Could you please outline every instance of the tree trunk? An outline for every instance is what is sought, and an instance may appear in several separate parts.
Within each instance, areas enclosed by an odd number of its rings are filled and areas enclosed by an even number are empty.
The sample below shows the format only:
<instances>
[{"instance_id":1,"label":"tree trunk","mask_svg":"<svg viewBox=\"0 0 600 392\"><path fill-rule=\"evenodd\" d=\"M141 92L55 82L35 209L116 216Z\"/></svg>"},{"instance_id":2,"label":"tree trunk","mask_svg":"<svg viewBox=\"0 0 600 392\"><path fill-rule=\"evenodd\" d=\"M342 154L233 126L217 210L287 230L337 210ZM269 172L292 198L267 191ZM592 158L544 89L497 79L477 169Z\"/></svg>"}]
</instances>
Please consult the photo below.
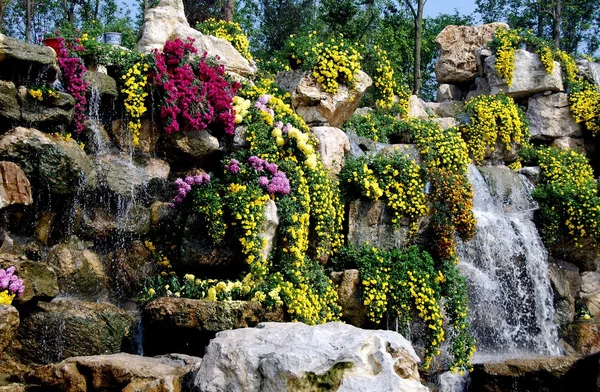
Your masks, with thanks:
<instances>
[{"instance_id":1,"label":"tree trunk","mask_svg":"<svg viewBox=\"0 0 600 392\"><path fill-rule=\"evenodd\" d=\"M33 0L26 0L26 17L25 36L25 40L26 42L30 42L31 34L32 14L33 4L32 5Z\"/></svg>"},{"instance_id":2,"label":"tree trunk","mask_svg":"<svg viewBox=\"0 0 600 392\"><path fill-rule=\"evenodd\" d=\"M560 26L562 14L562 7L561 0L556 0L555 11L554 9L553 18L553 38L556 48L560 49Z\"/></svg>"},{"instance_id":3,"label":"tree trunk","mask_svg":"<svg viewBox=\"0 0 600 392\"><path fill-rule=\"evenodd\" d=\"M96 0L95 2L95 6L93 18L95 20L99 19L98 18L100 4L100 0Z\"/></svg>"},{"instance_id":4,"label":"tree trunk","mask_svg":"<svg viewBox=\"0 0 600 392\"><path fill-rule=\"evenodd\" d=\"M231 22L233 22L233 19L235 7L235 0L223 0L222 11L223 20Z\"/></svg>"},{"instance_id":5,"label":"tree trunk","mask_svg":"<svg viewBox=\"0 0 600 392\"><path fill-rule=\"evenodd\" d=\"M418 95L420 90L422 76L420 67L421 63L421 50L422 38L423 16L424 0L416 0L418 1L416 13L415 24L415 36L414 59L414 69L413 76L414 74L413 93L414 95Z\"/></svg>"}]
</instances>

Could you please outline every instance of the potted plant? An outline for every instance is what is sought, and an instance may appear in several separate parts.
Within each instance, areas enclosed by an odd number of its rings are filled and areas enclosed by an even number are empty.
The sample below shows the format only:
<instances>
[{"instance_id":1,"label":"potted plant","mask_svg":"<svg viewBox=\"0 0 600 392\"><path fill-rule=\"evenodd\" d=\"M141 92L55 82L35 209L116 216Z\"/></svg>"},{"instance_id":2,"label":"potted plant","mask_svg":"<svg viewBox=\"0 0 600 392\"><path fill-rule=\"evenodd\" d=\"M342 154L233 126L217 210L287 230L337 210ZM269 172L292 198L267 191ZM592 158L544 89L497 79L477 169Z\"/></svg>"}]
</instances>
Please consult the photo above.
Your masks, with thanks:
<instances>
[{"instance_id":1,"label":"potted plant","mask_svg":"<svg viewBox=\"0 0 600 392\"><path fill-rule=\"evenodd\" d=\"M60 50L59 45L58 37L60 36L60 32L61 31L57 30L56 31L52 33L47 32L49 33L44 34L44 38L42 41L43 44L53 49L58 56L59 48Z\"/></svg>"}]
</instances>

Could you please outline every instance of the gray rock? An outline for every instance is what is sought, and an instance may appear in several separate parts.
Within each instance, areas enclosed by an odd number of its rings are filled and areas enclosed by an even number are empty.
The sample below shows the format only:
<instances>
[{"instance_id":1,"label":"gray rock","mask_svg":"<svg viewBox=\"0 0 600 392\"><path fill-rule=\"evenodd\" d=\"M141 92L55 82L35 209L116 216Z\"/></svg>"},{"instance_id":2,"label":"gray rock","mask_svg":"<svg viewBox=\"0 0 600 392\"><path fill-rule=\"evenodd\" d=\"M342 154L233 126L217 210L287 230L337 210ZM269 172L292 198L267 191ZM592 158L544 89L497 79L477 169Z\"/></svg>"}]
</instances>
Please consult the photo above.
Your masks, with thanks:
<instances>
[{"instance_id":1,"label":"gray rock","mask_svg":"<svg viewBox=\"0 0 600 392\"><path fill-rule=\"evenodd\" d=\"M568 97L567 93L559 93L548 95L537 94L529 99L527 114L530 132L532 139L537 140L551 140L564 137L577 137L582 135L581 125L576 122L570 111Z\"/></svg>"},{"instance_id":2,"label":"gray rock","mask_svg":"<svg viewBox=\"0 0 600 392\"><path fill-rule=\"evenodd\" d=\"M71 95L61 92L57 92L58 97L46 99L40 101L31 96L28 89L23 86L19 86L17 95L21 109L21 121L25 126L48 129L58 127L65 127L70 124L73 118L75 104L75 100Z\"/></svg>"},{"instance_id":3,"label":"gray rock","mask_svg":"<svg viewBox=\"0 0 600 392\"><path fill-rule=\"evenodd\" d=\"M89 94L93 87L97 88L101 97L108 96L116 98L118 94L116 80L104 73L95 71L88 71L84 74L84 80L88 82L88 86L87 90Z\"/></svg>"},{"instance_id":4,"label":"gray rock","mask_svg":"<svg viewBox=\"0 0 600 392\"><path fill-rule=\"evenodd\" d=\"M237 126L234 131L233 145L233 149L236 150L242 149L248 146L249 146L249 142L246 140L246 136L247 126Z\"/></svg>"},{"instance_id":5,"label":"gray rock","mask_svg":"<svg viewBox=\"0 0 600 392\"><path fill-rule=\"evenodd\" d=\"M583 139L567 137L561 137L554 140L551 144L551 146L566 150L569 149L577 151L583 154L586 154L586 149L585 142Z\"/></svg>"},{"instance_id":6,"label":"gray rock","mask_svg":"<svg viewBox=\"0 0 600 392\"><path fill-rule=\"evenodd\" d=\"M450 101L444 102L429 102L425 103L425 110L434 114L435 116L443 118L446 117L454 117L463 111L464 104L462 102Z\"/></svg>"},{"instance_id":7,"label":"gray rock","mask_svg":"<svg viewBox=\"0 0 600 392\"><path fill-rule=\"evenodd\" d=\"M438 88L437 92L436 97L437 102L442 102L462 100L465 97L466 93L463 89L458 86L454 84L450 84L442 83Z\"/></svg>"},{"instance_id":8,"label":"gray rock","mask_svg":"<svg viewBox=\"0 0 600 392\"><path fill-rule=\"evenodd\" d=\"M422 99L419 98L415 95L411 95L409 99L409 104L408 117L413 118L424 119L428 119L429 116L426 110L425 103Z\"/></svg>"},{"instance_id":9,"label":"gray rock","mask_svg":"<svg viewBox=\"0 0 600 392\"><path fill-rule=\"evenodd\" d=\"M563 329L574 320L575 312L575 300L578 295L582 281L577 267L571 264L559 261L549 262L549 276L554 294L554 301L556 309L555 320L559 327Z\"/></svg>"},{"instance_id":10,"label":"gray rock","mask_svg":"<svg viewBox=\"0 0 600 392\"><path fill-rule=\"evenodd\" d=\"M164 184L166 181L170 172L170 168L167 163L159 159L154 158L133 160L128 156L124 155L105 155L98 158L98 171L100 178L100 185L107 189L111 192L124 198L133 199L142 191L152 184Z\"/></svg>"},{"instance_id":11,"label":"gray rock","mask_svg":"<svg viewBox=\"0 0 600 392\"><path fill-rule=\"evenodd\" d=\"M19 352L22 357L33 362L44 364L61 361L69 357L88 355L112 354L120 352L122 347L128 343L131 338L133 319L131 315L111 304L87 302L71 299L55 299L49 303L39 302L37 306L22 318L18 336L21 347Z\"/></svg>"},{"instance_id":12,"label":"gray rock","mask_svg":"<svg viewBox=\"0 0 600 392\"><path fill-rule=\"evenodd\" d=\"M528 180L532 182L533 185L535 185L539 182L539 178L541 174L541 168L538 166L531 166L529 167L522 167L521 169L517 170L517 172L526 176Z\"/></svg>"},{"instance_id":13,"label":"gray rock","mask_svg":"<svg viewBox=\"0 0 600 392\"><path fill-rule=\"evenodd\" d=\"M600 88L600 63L596 62L591 62L587 60L583 59L577 59L576 62L579 70L582 75L590 82L595 84Z\"/></svg>"},{"instance_id":14,"label":"gray rock","mask_svg":"<svg viewBox=\"0 0 600 392\"><path fill-rule=\"evenodd\" d=\"M398 227L394 228L392 224L392 212L389 210L384 201L380 200L375 201L355 200L350 202L349 206L348 221L348 243L358 247L368 241L372 245L383 249L402 248L409 244L414 238L409 238L409 223L408 219L404 218ZM418 237L419 233L426 225L426 219L422 218L419 223L420 231L414 235Z\"/></svg>"},{"instance_id":15,"label":"gray rock","mask_svg":"<svg viewBox=\"0 0 600 392\"><path fill-rule=\"evenodd\" d=\"M19 103L17 99L17 90L13 82L5 81L0 80L0 120L9 124L18 122L21 118L21 114L20 107Z\"/></svg>"},{"instance_id":16,"label":"gray rock","mask_svg":"<svg viewBox=\"0 0 600 392\"><path fill-rule=\"evenodd\" d=\"M443 117L439 118L435 118L431 119L435 123L439 124L443 131L444 130L453 127L458 127L458 123L455 118L451 117Z\"/></svg>"},{"instance_id":17,"label":"gray rock","mask_svg":"<svg viewBox=\"0 0 600 392\"><path fill-rule=\"evenodd\" d=\"M357 391L429 391L419 381L417 366L418 358L408 341L395 332L362 330L342 323L331 323L314 326L307 326L301 323L262 323L258 327L221 332L211 341L195 379L195 390L201 392L255 392L334 390L340 392Z\"/></svg>"},{"instance_id":18,"label":"gray rock","mask_svg":"<svg viewBox=\"0 0 600 392\"><path fill-rule=\"evenodd\" d=\"M361 293L362 287L359 271L355 269L338 272L332 272L331 277L333 283L337 286L338 302L342 309L342 320L356 327L363 327L368 321L368 312L366 306L364 305Z\"/></svg>"},{"instance_id":19,"label":"gray rock","mask_svg":"<svg viewBox=\"0 0 600 392\"><path fill-rule=\"evenodd\" d=\"M381 153L381 154L390 155L397 153L408 156L412 159L417 163L421 163L421 156L417 148L414 144L381 144L381 148L377 151Z\"/></svg>"},{"instance_id":20,"label":"gray rock","mask_svg":"<svg viewBox=\"0 0 600 392\"><path fill-rule=\"evenodd\" d=\"M29 178L56 194L68 194L76 192L79 188L92 189L97 186L97 176L90 160L82 149L72 140L67 142L45 134L34 129L18 127L0 137L0 158L17 163Z\"/></svg>"},{"instance_id":21,"label":"gray rock","mask_svg":"<svg viewBox=\"0 0 600 392\"><path fill-rule=\"evenodd\" d=\"M337 175L342 169L345 156L350 151L350 144L347 136L341 129L332 127L314 127L310 130L317 138L319 142L319 147L318 152L320 153L324 166L332 172L330 173Z\"/></svg>"},{"instance_id":22,"label":"gray rock","mask_svg":"<svg viewBox=\"0 0 600 392\"><path fill-rule=\"evenodd\" d=\"M279 217L277 211L277 207L275 201L269 200L266 204L264 213L265 221L262 227L260 235L263 240L266 240L266 247L263 248L263 255L267 257L273 248L276 234L279 223Z\"/></svg>"},{"instance_id":23,"label":"gray rock","mask_svg":"<svg viewBox=\"0 0 600 392\"><path fill-rule=\"evenodd\" d=\"M292 106L298 115L302 117L307 124L315 126L330 126L339 128L347 121L357 108L366 90L372 83L371 78L365 73L361 71L356 75L354 89L340 84L337 94L331 94L325 91L311 74L300 70L279 73L274 80L278 86L291 94Z\"/></svg>"},{"instance_id":24,"label":"gray rock","mask_svg":"<svg viewBox=\"0 0 600 392\"><path fill-rule=\"evenodd\" d=\"M35 80L51 82L55 80L58 71L58 67L56 59L56 54L52 48L28 43L0 34L0 79L13 81L19 83Z\"/></svg>"},{"instance_id":25,"label":"gray rock","mask_svg":"<svg viewBox=\"0 0 600 392\"><path fill-rule=\"evenodd\" d=\"M374 110L375 109L373 109L369 107L364 107L356 109L353 115L361 116L365 116Z\"/></svg>"},{"instance_id":26,"label":"gray rock","mask_svg":"<svg viewBox=\"0 0 600 392\"><path fill-rule=\"evenodd\" d=\"M167 147L174 157L184 160L193 161L193 162L204 161L212 157L217 153L222 150L218 139L205 130L201 130L199 131L188 131L173 133L167 137Z\"/></svg>"},{"instance_id":27,"label":"gray rock","mask_svg":"<svg viewBox=\"0 0 600 392\"><path fill-rule=\"evenodd\" d=\"M474 85L475 85L474 89L469 91L466 96L465 99L467 101L473 97L478 96L484 94L489 95L490 93L490 88L486 78L484 77L476 77L475 80Z\"/></svg>"},{"instance_id":28,"label":"gray rock","mask_svg":"<svg viewBox=\"0 0 600 392\"><path fill-rule=\"evenodd\" d=\"M43 366L36 369L26 378L28 382L48 389L85 391L90 390L111 390L117 385L125 391L164 392L179 392L189 390L187 383L192 371L199 366L201 359L180 354L175 354L168 356L151 358L123 353L118 354L91 356L69 358L61 363Z\"/></svg>"},{"instance_id":29,"label":"gray rock","mask_svg":"<svg viewBox=\"0 0 600 392\"><path fill-rule=\"evenodd\" d=\"M512 85L509 87L506 81L499 76L495 68L495 56L490 56L485 59L485 72L490 89L490 94L495 94L502 92L511 97L528 97L540 92L552 91L553 92L560 92L564 91L560 64L554 61L554 71L550 74L547 73L537 54L520 49L515 51L515 67L513 76Z\"/></svg>"},{"instance_id":30,"label":"gray rock","mask_svg":"<svg viewBox=\"0 0 600 392\"><path fill-rule=\"evenodd\" d=\"M509 28L505 23L496 22L479 26L458 26L450 25L445 27L438 35L435 40L440 50L440 55L436 64L435 69L437 80L441 83L457 83L471 81L477 76L477 63L475 53L476 50L484 47L491 40L496 30L500 28Z\"/></svg>"},{"instance_id":31,"label":"gray rock","mask_svg":"<svg viewBox=\"0 0 600 392\"><path fill-rule=\"evenodd\" d=\"M600 317L600 271L589 271L581 273L581 291L579 294L582 299L593 316L597 318Z\"/></svg>"},{"instance_id":32,"label":"gray rock","mask_svg":"<svg viewBox=\"0 0 600 392\"><path fill-rule=\"evenodd\" d=\"M4 350L12 341L16 337L18 328L20 323L19 312L13 306L0 304L0 356Z\"/></svg>"}]
</instances>

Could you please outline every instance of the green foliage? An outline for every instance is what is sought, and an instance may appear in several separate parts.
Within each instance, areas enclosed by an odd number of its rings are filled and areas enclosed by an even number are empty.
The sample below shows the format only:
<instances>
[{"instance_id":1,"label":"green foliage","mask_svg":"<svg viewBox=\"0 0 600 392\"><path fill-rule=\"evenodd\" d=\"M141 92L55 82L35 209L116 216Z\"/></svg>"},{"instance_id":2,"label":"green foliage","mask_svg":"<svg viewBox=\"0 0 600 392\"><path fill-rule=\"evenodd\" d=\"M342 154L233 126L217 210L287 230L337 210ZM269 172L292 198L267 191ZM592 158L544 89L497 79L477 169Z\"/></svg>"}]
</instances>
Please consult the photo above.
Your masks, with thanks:
<instances>
[{"instance_id":1,"label":"green foliage","mask_svg":"<svg viewBox=\"0 0 600 392\"><path fill-rule=\"evenodd\" d=\"M435 261L428 252L416 246L412 246L405 249L381 250L366 244L357 248L347 247L342 249L333 262L339 265L355 266L359 269L362 286L363 303L367 306L369 318L378 324L386 313L397 318L406 335L409 325L418 318L426 324L425 341L425 356L423 360L423 367L428 368L433 356L440 354L439 347L448 337L452 340L451 351L454 360L451 366L453 371L462 371L470 369L470 359L475 351L474 340L470 335L467 315L468 311L468 302L465 282L453 261ZM448 322L444 328L444 315Z\"/></svg>"},{"instance_id":2,"label":"green foliage","mask_svg":"<svg viewBox=\"0 0 600 392\"><path fill-rule=\"evenodd\" d=\"M592 169L584 155L572 150L561 150L550 146L550 148L527 149L521 154L526 164L538 164L542 170L540 179L533 194L540 206L541 235L545 243L550 245L562 242L566 240L573 240L577 246L581 246L583 241L589 239L598 244L600 239L600 198L598 194L598 183L594 178Z\"/></svg>"}]
</instances>

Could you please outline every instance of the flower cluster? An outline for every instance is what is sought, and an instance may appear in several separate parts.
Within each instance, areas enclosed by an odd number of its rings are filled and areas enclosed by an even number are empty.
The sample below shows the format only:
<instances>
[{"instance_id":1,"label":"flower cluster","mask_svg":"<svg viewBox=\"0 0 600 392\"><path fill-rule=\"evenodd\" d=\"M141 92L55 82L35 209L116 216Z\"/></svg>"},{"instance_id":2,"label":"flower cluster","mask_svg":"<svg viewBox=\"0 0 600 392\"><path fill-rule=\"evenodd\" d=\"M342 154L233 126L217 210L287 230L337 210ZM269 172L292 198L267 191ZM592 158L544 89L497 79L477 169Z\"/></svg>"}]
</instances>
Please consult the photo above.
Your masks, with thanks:
<instances>
[{"instance_id":1,"label":"flower cluster","mask_svg":"<svg viewBox=\"0 0 600 392\"><path fill-rule=\"evenodd\" d=\"M13 266L6 269L0 269L0 304L10 305L15 297L16 296L20 296L24 293L24 288L23 280L19 278L15 273L17 269Z\"/></svg>"},{"instance_id":2,"label":"flower cluster","mask_svg":"<svg viewBox=\"0 0 600 392\"><path fill-rule=\"evenodd\" d=\"M183 202L187 195L192 189L192 185L199 185L206 184L210 183L211 178L210 174L203 173L205 174L199 174L192 176L189 175L184 178L186 179L178 178L176 179L175 183L177 187L177 195L174 197L173 202L179 204Z\"/></svg>"},{"instance_id":3,"label":"flower cluster","mask_svg":"<svg viewBox=\"0 0 600 392\"><path fill-rule=\"evenodd\" d=\"M290 193L290 184L285 172L278 170L277 164L271 163L256 156L252 156L247 160L253 169L262 174L263 172L267 175L261 175L258 180L260 186L268 191L269 194L274 195L276 192L282 195L286 195ZM269 175L273 176L270 180L267 176Z\"/></svg>"},{"instance_id":4,"label":"flower cluster","mask_svg":"<svg viewBox=\"0 0 600 392\"><path fill-rule=\"evenodd\" d=\"M600 131L600 91L596 85L583 80L579 80L572 83L570 87L569 98L570 110L577 123L584 123L587 129L595 135Z\"/></svg>"},{"instance_id":5,"label":"flower cluster","mask_svg":"<svg viewBox=\"0 0 600 392\"><path fill-rule=\"evenodd\" d=\"M235 115L232 111L232 100L240 85L236 82L231 83L224 78L225 72L224 66L213 65L205 52L200 58L196 57L197 51L191 39L186 42L177 39L167 41L162 52L155 50L154 54L155 60L153 76L155 85L160 89L163 104L160 115L165 123L165 133L177 132L183 129L198 130L203 130L210 126L214 128L221 128L226 134L233 134L235 122Z\"/></svg>"},{"instance_id":6,"label":"flower cluster","mask_svg":"<svg viewBox=\"0 0 600 392\"><path fill-rule=\"evenodd\" d=\"M365 115L353 115L348 122L344 123L344 130L355 132L358 136L368 138L376 142L381 142L385 143L389 142L389 137L393 135L397 135L401 133L400 124L395 116L384 111L378 110L369 112Z\"/></svg>"},{"instance_id":7,"label":"flower cluster","mask_svg":"<svg viewBox=\"0 0 600 392\"><path fill-rule=\"evenodd\" d=\"M144 102L148 94L145 91L147 80L147 71L150 69L148 64L144 59L142 54L142 60L132 65L122 77L124 81L124 87L120 92L125 94L124 103L125 111L128 118L128 129L132 136L132 144L135 146L139 144L139 134L141 127L141 123L140 119L147 109Z\"/></svg>"},{"instance_id":8,"label":"flower cluster","mask_svg":"<svg viewBox=\"0 0 600 392\"><path fill-rule=\"evenodd\" d=\"M503 148L509 151L516 145L525 145L529 140L528 124L524 112L515 104L513 99L501 93L493 96L481 95L472 98L466 102L464 110L469 118L467 122L461 124L460 129L461 134L475 163L481 163L486 154L498 147Z\"/></svg>"},{"instance_id":9,"label":"flower cluster","mask_svg":"<svg viewBox=\"0 0 600 392\"><path fill-rule=\"evenodd\" d=\"M598 244L600 237L600 198L598 194L598 186L593 174L592 169L584 155L572 150L562 150L555 148L541 148L528 153L529 164L538 164L542 170L540 180L533 195L540 205L540 214L542 225L540 232L545 242L549 245L565 240L572 239L576 245L581 246L583 240L590 238Z\"/></svg>"},{"instance_id":10,"label":"flower cluster","mask_svg":"<svg viewBox=\"0 0 600 392\"><path fill-rule=\"evenodd\" d=\"M204 34L211 35L224 39L231 43L235 49L239 51L248 61L252 60L252 55L249 50L249 42L240 25L236 22L221 20L210 18L201 23L197 23L195 28Z\"/></svg>"},{"instance_id":11,"label":"flower cluster","mask_svg":"<svg viewBox=\"0 0 600 392\"><path fill-rule=\"evenodd\" d=\"M45 86L41 86L43 87L38 87L33 89L29 89L29 95L35 99L41 101L53 99L59 97L58 93L52 89Z\"/></svg>"},{"instance_id":12,"label":"flower cluster","mask_svg":"<svg viewBox=\"0 0 600 392\"><path fill-rule=\"evenodd\" d=\"M139 298L143 303L148 302L158 297L170 297L198 299L204 299L214 301L229 301L242 299L247 290L240 281L220 281L213 279L200 279L191 274L185 274L181 280L175 275L166 276L162 275L147 278L145 282Z\"/></svg>"},{"instance_id":13,"label":"flower cluster","mask_svg":"<svg viewBox=\"0 0 600 392\"><path fill-rule=\"evenodd\" d=\"M232 101L233 105L232 108L235 112L235 125L242 123L243 119L247 116L248 110L251 105L251 101L242 98L238 96L235 96Z\"/></svg>"},{"instance_id":14,"label":"flower cluster","mask_svg":"<svg viewBox=\"0 0 600 392\"><path fill-rule=\"evenodd\" d=\"M412 321L418 317L426 324L425 338L425 354L422 367L427 369L433 357L440 354L440 346L448 338L452 341L451 352L453 356L452 370L457 371L470 370L470 360L475 350L474 340L469 333L468 322L468 310L465 280L459 274L457 266L451 261L436 262L427 251L414 246L403 249L395 249L387 251L366 244L357 248L343 248L335 261L341 260L345 268L358 268L361 280L363 302L367 308L369 318L376 323L380 324L385 314L398 317L400 327L406 333ZM448 322L444 324L444 313Z\"/></svg>"},{"instance_id":15,"label":"flower cluster","mask_svg":"<svg viewBox=\"0 0 600 392\"><path fill-rule=\"evenodd\" d=\"M63 78L63 83L68 93L74 97L75 101L75 106L73 120L73 128L76 133L82 132L85 127L86 116L85 115L87 101L86 96L86 91L88 84L83 78L87 70L79 57L71 57L65 46L63 38L58 37L59 47L58 60Z\"/></svg>"},{"instance_id":16,"label":"flower cluster","mask_svg":"<svg viewBox=\"0 0 600 392\"><path fill-rule=\"evenodd\" d=\"M495 52L496 57L495 64L496 71L500 77L506 80L508 87L512 86L514 67L514 62L515 48L521 41L521 37L518 30L499 28L495 33L490 45Z\"/></svg>"}]
</instances>

